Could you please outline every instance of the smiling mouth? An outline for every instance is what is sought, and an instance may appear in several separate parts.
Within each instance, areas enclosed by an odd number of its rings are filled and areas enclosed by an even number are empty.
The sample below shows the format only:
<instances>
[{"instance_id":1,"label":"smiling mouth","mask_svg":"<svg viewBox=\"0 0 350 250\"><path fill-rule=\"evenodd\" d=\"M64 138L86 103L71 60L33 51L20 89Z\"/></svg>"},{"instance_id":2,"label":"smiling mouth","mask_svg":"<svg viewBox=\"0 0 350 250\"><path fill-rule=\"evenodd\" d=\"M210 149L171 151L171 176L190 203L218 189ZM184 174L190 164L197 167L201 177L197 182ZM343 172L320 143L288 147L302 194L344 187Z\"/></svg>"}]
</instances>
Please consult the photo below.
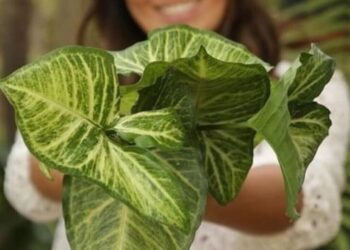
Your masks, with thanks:
<instances>
[{"instance_id":1,"label":"smiling mouth","mask_svg":"<svg viewBox=\"0 0 350 250\"><path fill-rule=\"evenodd\" d=\"M170 17L183 16L191 13L195 10L198 5L202 0L190 0L186 1L182 1L177 3L164 4L156 6L156 10L160 12L162 15Z\"/></svg>"}]
</instances>

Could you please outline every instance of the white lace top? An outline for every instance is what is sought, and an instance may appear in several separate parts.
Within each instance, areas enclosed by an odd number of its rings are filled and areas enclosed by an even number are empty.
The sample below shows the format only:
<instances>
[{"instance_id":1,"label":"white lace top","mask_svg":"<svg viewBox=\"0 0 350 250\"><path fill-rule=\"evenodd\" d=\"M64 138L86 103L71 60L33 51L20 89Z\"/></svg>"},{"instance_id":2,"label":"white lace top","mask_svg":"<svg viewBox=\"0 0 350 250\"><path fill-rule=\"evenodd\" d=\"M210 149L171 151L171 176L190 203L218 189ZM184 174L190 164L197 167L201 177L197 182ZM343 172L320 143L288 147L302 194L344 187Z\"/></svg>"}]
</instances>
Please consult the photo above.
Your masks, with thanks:
<instances>
[{"instance_id":1,"label":"white lace top","mask_svg":"<svg viewBox=\"0 0 350 250\"><path fill-rule=\"evenodd\" d=\"M340 74L336 73L317 101L327 106L331 111L332 126L329 135L321 145L314 159L307 170L305 181L303 185L304 205L301 216L294 225L287 230L278 234L266 236L252 236L211 223L203 222L196 234L191 250L285 250L297 250L312 249L326 243L336 235L340 225L341 217L341 192L344 188L345 184L344 164L350 127L350 103L346 83ZM18 135L8 160L5 179L5 194L12 205L24 216L35 222L46 222L56 219L61 218L57 228L52 250L70 250L65 234L63 221L61 217L61 204L47 199L38 192L30 181L28 157L29 153L20 136ZM255 150L253 167L265 164L278 164L276 156L266 142L262 142ZM282 62L277 69L277 73L283 72L287 66Z\"/></svg>"}]
</instances>

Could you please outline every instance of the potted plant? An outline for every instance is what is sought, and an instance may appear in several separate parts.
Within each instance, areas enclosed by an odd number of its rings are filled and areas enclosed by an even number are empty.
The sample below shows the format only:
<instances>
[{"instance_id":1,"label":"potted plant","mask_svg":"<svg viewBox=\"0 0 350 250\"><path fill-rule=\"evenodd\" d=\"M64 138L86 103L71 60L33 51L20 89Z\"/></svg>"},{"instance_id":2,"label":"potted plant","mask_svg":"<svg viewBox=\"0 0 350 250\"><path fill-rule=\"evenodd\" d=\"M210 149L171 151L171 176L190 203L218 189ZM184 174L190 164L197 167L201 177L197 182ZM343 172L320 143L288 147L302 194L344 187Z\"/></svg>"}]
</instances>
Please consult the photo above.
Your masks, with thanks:
<instances>
[{"instance_id":1,"label":"potted plant","mask_svg":"<svg viewBox=\"0 0 350 250\"><path fill-rule=\"evenodd\" d=\"M270 66L253 55L243 47L214 33L179 25L153 31L146 40L122 51L113 52L77 46L61 48L18 70L0 81L0 88L15 108L17 124L30 151L41 163L41 169L49 178L52 167L65 173L63 206L67 233L72 249L189 249L204 210L206 198L209 193L223 206L235 198L251 166L254 146L264 138L276 152L283 173L288 201L287 213L292 219L298 216L295 207L297 196L302 184L305 172L319 145L328 133L330 122L328 109L314 101L333 74L335 62L313 45L310 52L301 54L289 70L278 81L270 80ZM138 74L141 78L134 85L119 85L118 75Z\"/></svg>"}]
</instances>

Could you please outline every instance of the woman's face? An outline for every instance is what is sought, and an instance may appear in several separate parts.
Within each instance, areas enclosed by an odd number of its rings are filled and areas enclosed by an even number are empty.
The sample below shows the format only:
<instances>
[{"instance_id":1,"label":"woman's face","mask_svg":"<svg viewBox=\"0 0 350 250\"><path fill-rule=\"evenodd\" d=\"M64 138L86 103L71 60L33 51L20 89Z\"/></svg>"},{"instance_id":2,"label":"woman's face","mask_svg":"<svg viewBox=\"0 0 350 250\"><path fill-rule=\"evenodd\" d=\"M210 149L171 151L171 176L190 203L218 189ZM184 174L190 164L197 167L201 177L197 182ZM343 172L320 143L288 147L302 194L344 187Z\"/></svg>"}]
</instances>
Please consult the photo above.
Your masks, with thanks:
<instances>
[{"instance_id":1,"label":"woman's face","mask_svg":"<svg viewBox=\"0 0 350 250\"><path fill-rule=\"evenodd\" d=\"M218 28L224 16L226 7L227 7L229 0L126 0L127 6L132 16L138 25L146 32L168 25L181 23L190 25L194 27L205 29L214 30Z\"/></svg>"}]
</instances>

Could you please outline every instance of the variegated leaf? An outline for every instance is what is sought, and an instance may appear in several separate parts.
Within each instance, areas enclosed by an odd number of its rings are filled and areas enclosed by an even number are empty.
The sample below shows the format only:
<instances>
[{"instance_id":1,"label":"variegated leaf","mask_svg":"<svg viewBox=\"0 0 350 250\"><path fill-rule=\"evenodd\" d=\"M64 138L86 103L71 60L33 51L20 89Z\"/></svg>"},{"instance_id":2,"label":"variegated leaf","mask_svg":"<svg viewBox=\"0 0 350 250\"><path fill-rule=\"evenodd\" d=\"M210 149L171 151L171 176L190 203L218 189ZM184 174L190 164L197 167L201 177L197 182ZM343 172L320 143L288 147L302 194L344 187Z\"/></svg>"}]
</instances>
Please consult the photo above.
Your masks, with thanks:
<instances>
[{"instance_id":1,"label":"variegated leaf","mask_svg":"<svg viewBox=\"0 0 350 250\"><path fill-rule=\"evenodd\" d=\"M252 164L253 146L253 141L255 133L253 130L244 126L237 126L237 128L204 130L200 132L200 138L202 150L204 154L204 165L206 169L210 192L219 203L224 205L230 202L238 193L249 171Z\"/></svg>"},{"instance_id":2,"label":"variegated leaf","mask_svg":"<svg viewBox=\"0 0 350 250\"><path fill-rule=\"evenodd\" d=\"M141 112L121 118L113 128L112 131L115 131L119 137L131 143L134 142L139 146L145 148L150 148L155 147L172 150L180 149L184 143L185 132L182 124L180 118L174 110L170 108L166 108L164 109L145 112Z\"/></svg>"},{"instance_id":3,"label":"variegated leaf","mask_svg":"<svg viewBox=\"0 0 350 250\"><path fill-rule=\"evenodd\" d=\"M170 68L170 64L163 62L151 63L145 70L140 81L137 84L129 86L122 86L121 91L125 93L133 93L133 91L138 91L138 98L132 108L131 112L135 113L153 110L159 110L171 107L177 114L181 120L182 125L184 126L184 130L187 135L185 138L192 137L195 126L195 110L194 106L195 104L193 100L191 87L185 82L177 82L176 84L170 80L174 75L169 76L166 72Z\"/></svg>"},{"instance_id":4,"label":"variegated leaf","mask_svg":"<svg viewBox=\"0 0 350 250\"><path fill-rule=\"evenodd\" d=\"M328 129L330 125L329 114L326 108L321 105L313 103L313 99L318 96L332 75L334 68L334 62L328 56L324 54L315 47L312 47L310 53L302 55L292 66L280 80L277 84L272 87L271 95L263 109L249 121L252 127L258 131L269 143L276 153L281 167L285 182L285 186L287 197L287 214L292 218L298 217L295 207L304 177L307 166L314 156L319 145L328 133Z\"/></svg>"},{"instance_id":5,"label":"variegated leaf","mask_svg":"<svg viewBox=\"0 0 350 250\"><path fill-rule=\"evenodd\" d=\"M135 91L131 91L128 93L121 93L120 110L120 115L122 116L129 115L133 106L137 100L138 98L138 93ZM121 90L123 89L122 87Z\"/></svg>"},{"instance_id":6,"label":"variegated leaf","mask_svg":"<svg viewBox=\"0 0 350 250\"><path fill-rule=\"evenodd\" d=\"M194 237L194 234L199 225L202 213L203 213L206 196L204 176L201 172L198 162L197 150L189 148L178 151L166 153L155 152L158 156L162 158L166 164L173 166L173 170L183 182L183 187L186 193L191 219L191 228L190 233L184 233L174 227L167 226L156 222L147 218L132 210L121 202L109 196L105 191L95 184L74 178L67 178L65 181L64 204L64 212L68 238L72 249L77 250L93 250L97 249L112 250L122 249L135 250L143 249L146 250L161 250L165 249L174 250L178 250L189 249Z\"/></svg>"},{"instance_id":7,"label":"variegated leaf","mask_svg":"<svg viewBox=\"0 0 350 250\"><path fill-rule=\"evenodd\" d=\"M148 64L152 62L163 61L169 62L181 58L186 58L195 56L201 47L205 48L209 55L221 61L249 64L258 64L262 65L267 69L271 68L267 64L252 54L245 48L241 45L223 37L213 32L207 31L206 32L183 25L176 25L170 27L158 29L150 33L147 41L141 42L121 52L112 52L115 58L115 62L118 67L118 72L121 74L127 74L131 72L136 73L141 75Z\"/></svg>"},{"instance_id":8,"label":"variegated leaf","mask_svg":"<svg viewBox=\"0 0 350 250\"><path fill-rule=\"evenodd\" d=\"M118 201L110 199L102 190L92 184L72 179L65 189L65 202L64 211L69 240L73 249L104 249L108 250L123 249L135 249L155 250L172 249L177 250L188 249L201 220L207 195L207 182L202 167L200 153L196 146L196 140L191 132L194 125L189 118L193 118L192 100L188 97L189 86L182 84L174 85L169 81L161 82L161 81L140 92L142 96L134 109L145 111L162 109L166 107L172 107L177 110L187 130L185 130L191 139L185 141L186 146L178 151L173 151L156 149L150 152L158 159L163 167L170 169L178 179L184 193L190 218L190 233L184 233L174 227L164 225L148 219L131 210ZM156 69L150 68L145 71L150 72Z\"/></svg>"},{"instance_id":9,"label":"variegated leaf","mask_svg":"<svg viewBox=\"0 0 350 250\"><path fill-rule=\"evenodd\" d=\"M326 136L328 135L328 130L331 124L329 117L329 110L323 106L313 102L306 104L298 107L290 106L290 111L292 119L289 129L289 132L294 142L297 147L298 151L304 166L308 166L316 152L318 147Z\"/></svg>"},{"instance_id":10,"label":"variegated leaf","mask_svg":"<svg viewBox=\"0 0 350 250\"><path fill-rule=\"evenodd\" d=\"M141 89L139 101L134 108L135 113L144 110L138 108L140 102L143 108L148 107L147 102L153 103L159 92L162 97L165 90L155 91L152 87L141 88L150 84L150 79L156 82L167 82L169 86L182 84L187 86L191 89L195 110L195 122L204 159L204 163L209 181L209 188L213 196L222 204L230 202L238 192L252 164L254 130L247 126L246 121L260 110L264 104L269 94L269 81L267 73L261 65L250 65L222 62L208 55L203 47L195 57L179 59L167 64L158 62L148 66L145 71L149 71L150 77L143 76L138 84L125 88ZM164 108L161 102L157 102L157 108Z\"/></svg>"},{"instance_id":11,"label":"variegated leaf","mask_svg":"<svg viewBox=\"0 0 350 250\"><path fill-rule=\"evenodd\" d=\"M309 53L302 53L297 63L295 63L293 70L290 71L290 74L294 74L296 76L290 78L293 82L289 83L290 85L288 92L288 99L290 103L308 103L313 101L316 97L320 95L324 87L328 82L332 76L335 68L335 64L333 59L321 51L313 44ZM300 63L303 67L299 67Z\"/></svg>"},{"instance_id":12,"label":"variegated leaf","mask_svg":"<svg viewBox=\"0 0 350 250\"><path fill-rule=\"evenodd\" d=\"M110 194L146 216L180 228L185 231L189 231L189 213L186 203L186 197L176 177L169 168L162 166L161 162L151 153L144 149L133 146L127 146L113 142L106 132L110 128L114 125L119 116L119 93L113 57L108 53L102 50L76 47L69 47L55 51L38 61L19 70L2 81L1 88L15 107L18 126L29 149L41 162L68 174L88 178L106 189Z\"/></svg>"}]
</instances>

